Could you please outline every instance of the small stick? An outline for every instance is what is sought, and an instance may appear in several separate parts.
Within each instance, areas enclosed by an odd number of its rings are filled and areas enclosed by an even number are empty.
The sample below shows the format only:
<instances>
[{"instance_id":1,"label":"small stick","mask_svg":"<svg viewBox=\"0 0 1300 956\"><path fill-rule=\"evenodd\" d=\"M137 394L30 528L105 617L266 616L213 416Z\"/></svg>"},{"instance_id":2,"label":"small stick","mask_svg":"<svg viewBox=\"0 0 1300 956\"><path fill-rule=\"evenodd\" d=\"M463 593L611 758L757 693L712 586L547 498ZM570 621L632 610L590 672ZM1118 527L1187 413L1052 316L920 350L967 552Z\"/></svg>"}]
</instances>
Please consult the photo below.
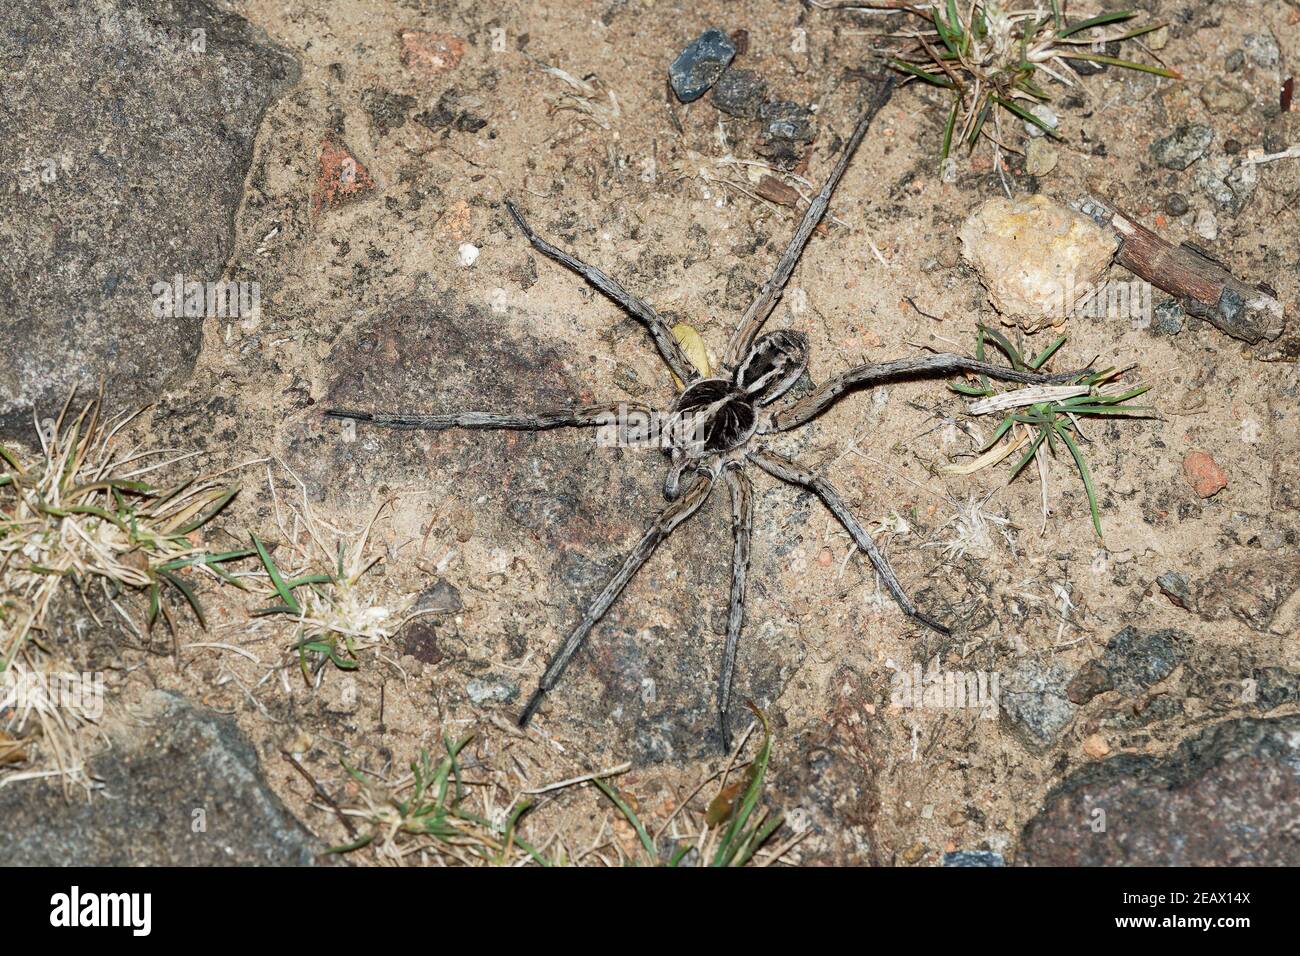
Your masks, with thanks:
<instances>
[{"instance_id":1,"label":"small stick","mask_svg":"<svg viewBox=\"0 0 1300 956\"><path fill-rule=\"evenodd\" d=\"M1115 261L1136 275L1179 299L1190 314L1208 321L1226 334L1253 344L1277 338L1282 333L1284 309L1272 289L1262 284L1253 288L1232 275L1228 269L1202 252L1185 244L1174 246L1109 203L1090 196L1080 204L1081 211L1102 226L1112 228L1122 240Z\"/></svg>"}]
</instances>

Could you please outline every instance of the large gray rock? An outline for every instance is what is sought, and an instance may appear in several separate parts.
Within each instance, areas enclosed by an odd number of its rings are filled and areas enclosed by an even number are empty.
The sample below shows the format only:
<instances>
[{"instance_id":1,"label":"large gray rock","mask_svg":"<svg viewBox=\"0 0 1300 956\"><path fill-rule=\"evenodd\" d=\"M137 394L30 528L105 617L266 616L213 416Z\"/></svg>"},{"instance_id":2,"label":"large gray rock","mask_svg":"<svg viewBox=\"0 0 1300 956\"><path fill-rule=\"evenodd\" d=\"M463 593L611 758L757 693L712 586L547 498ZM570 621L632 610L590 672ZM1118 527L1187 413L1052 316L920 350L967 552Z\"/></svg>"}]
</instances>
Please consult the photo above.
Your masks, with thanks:
<instances>
[{"instance_id":1,"label":"large gray rock","mask_svg":"<svg viewBox=\"0 0 1300 956\"><path fill-rule=\"evenodd\" d=\"M91 390L101 375L109 376L111 398L121 406L142 405L190 373L200 349L202 318L155 317L153 285L178 275L199 283L222 280L256 130L270 101L298 72L295 62L260 38L245 20L194 0L34 0L7 6L0 20L0 66L6 78L4 135L0 137L0 186L5 212L0 223L0 382L0 436L29 428L33 406L52 415L74 385Z\"/></svg>"},{"instance_id":2,"label":"large gray rock","mask_svg":"<svg viewBox=\"0 0 1300 956\"><path fill-rule=\"evenodd\" d=\"M1121 755L1077 770L1049 793L1043 809L1024 828L1021 844L1021 863L1052 866L1152 866L1299 865L1300 856L1300 714L1270 719L1239 719L1212 726L1186 741L1165 760L1147 756Z\"/></svg>"},{"instance_id":3,"label":"large gray rock","mask_svg":"<svg viewBox=\"0 0 1300 956\"><path fill-rule=\"evenodd\" d=\"M19 783L0 789L0 860L9 865L172 866L245 865L311 865L323 849L268 788L252 746L231 718L196 708L176 694L156 692L140 722L112 733L114 748L92 761L91 771L105 786L88 800L67 801L56 783Z\"/></svg>"}]
</instances>

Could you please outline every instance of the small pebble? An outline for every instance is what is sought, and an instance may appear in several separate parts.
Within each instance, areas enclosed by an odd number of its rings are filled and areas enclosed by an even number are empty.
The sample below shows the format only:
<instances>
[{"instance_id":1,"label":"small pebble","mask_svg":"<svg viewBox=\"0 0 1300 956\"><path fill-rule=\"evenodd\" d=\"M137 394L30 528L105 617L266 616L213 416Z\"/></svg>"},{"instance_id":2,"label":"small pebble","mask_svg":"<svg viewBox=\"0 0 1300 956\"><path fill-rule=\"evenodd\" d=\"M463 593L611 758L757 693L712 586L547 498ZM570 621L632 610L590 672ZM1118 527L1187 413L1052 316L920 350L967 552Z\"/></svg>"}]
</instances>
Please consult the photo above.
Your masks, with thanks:
<instances>
[{"instance_id":1,"label":"small pebble","mask_svg":"<svg viewBox=\"0 0 1300 956\"><path fill-rule=\"evenodd\" d=\"M466 683L466 691L470 699L474 704L479 705L490 702L507 703L515 698L520 689L512 683L496 678L483 679L473 678Z\"/></svg>"},{"instance_id":2,"label":"small pebble","mask_svg":"<svg viewBox=\"0 0 1300 956\"><path fill-rule=\"evenodd\" d=\"M942 867L1005 867L1005 861L1001 854L990 851L956 851L943 854Z\"/></svg>"},{"instance_id":3,"label":"small pebble","mask_svg":"<svg viewBox=\"0 0 1300 956\"><path fill-rule=\"evenodd\" d=\"M1200 97L1207 109L1215 112L1239 114L1249 109L1253 102L1252 94L1242 87L1219 76L1202 86Z\"/></svg>"},{"instance_id":4,"label":"small pebble","mask_svg":"<svg viewBox=\"0 0 1300 956\"><path fill-rule=\"evenodd\" d=\"M1055 131L1059 124L1059 117L1050 107L1043 103L1036 103L1028 107L1028 112L1035 116L1045 125ZM1038 124L1028 120L1021 120L1029 137L1043 137L1047 135L1046 131Z\"/></svg>"},{"instance_id":5,"label":"small pebble","mask_svg":"<svg viewBox=\"0 0 1300 956\"><path fill-rule=\"evenodd\" d=\"M1187 610L1192 602L1192 597L1187 576L1179 572L1171 570L1163 573L1156 578L1156 584L1173 605Z\"/></svg>"},{"instance_id":6,"label":"small pebble","mask_svg":"<svg viewBox=\"0 0 1300 956\"><path fill-rule=\"evenodd\" d=\"M1172 193L1165 199L1165 209L1168 214L1175 217L1180 217L1187 213L1189 209L1189 205L1185 197L1179 193Z\"/></svg>"},{"instance_id":7,"label":"small pebble","mask_svg":"<svg viewBox=\"0 0 1300 956\"><path fill-rule=\"evenodd\" d=\"M1177 299L1169 298L1163 300L1154 307L1150 330L1153 334L1170 336L1180 334L1184 327L1186 318L1185 311Z\"/></svg>"},{"instance_id":8,"label":"small pebble","mask_svg":"<svg viewBox=\"0 0 1300 956\"><path fill-rule=\"evenodd\" d=\"M1213 140L1214 132L1210 127L1202 124L1183 124L1168 135L1155 141L1150 148L1154 158L1163 167L1180 170L1185 169L1204 154Z\"/></svg>"},{"instance_id":9,"label":"small pebble","mask_svg":"<svg viewBox=\"0 0 1300 956\"><path fill-rule=\"evenodd\" d=\"M459 246L458 255L458 261L461 266L466 268L471 267L475 264L480 254L480 250L471 243L463 243Z\"/></svg>"},{"instance_id":10,"label":"small pebble","mask_svg":"<svg viewBox=\"0 0 1300 956\"><path fill-rule=\"evenodd\" d=\"M760 110L764 136L769 140L776 140L799 143L809 143L814 136L813 115L809 109L790 101L764 103Z\"/></svg>"},{"instance_id":11,"label":"small pebble","mask_svg":"<svg viewBox=\"0 0 1300 956\"><path fill-rule=\"evenodd\" d=\"M1194 225L1196 233L1204 239L1212 241L1218 238L1218 220L1212 210L1204 209L1197 214Z\"/></svg>"},{"instance_id":12,"label":"small pebble","mask_svg":"<svg viewBox=\"0 0 1300 956\"><path fill-rule=\"evenodd\" d=\"M1085 739L1083 743L1083 750L1086 755L1092 758L1097 759L1103 758L1111 752L1111 748L1109 744L1103 736L1099 734L1093 734Z\"/></svg>"},{"instance_id":13,"label":"small pebble","mask_svg":"<svg viewBox=\"0 0 1300 956\"><path fill-rule=\"evenodd\" d=\"M1058 160L1058 153L1045 138L1035 138L1029 140L1026 148L1026 172L1033 176L1043 176L1048 174L1056 167Z\"/></svg>"},{"instance_id":14,"label":"small pebble","mask_svg":"<svg viewBox=\"0 0 1300 956\"><path fill-rule=\"evenodd\" d=\"M1278 43L1271 33L1261 33L1257 34L1247 34L1243 39L1244 50L1245 54L1255 65L1268 70L1277 69L1280 64L1281 56Z\"/></svg>"},{"instance_id":15,"label":"small pebble","mask_svg":"<svg viewBox=\"0 0 1300 956\"><path fill-rule=\"evenodd\" d=\"M728 36L716 28L709 28L682 51L669 68L670 83L677 98L684 103L692 102L700 98L718 81L736 54L736 46Z\"/></svg>"},{"instance_id":16,"label":"small pebble","mask_svg":"<svg viewBox=\"0 0 1300 956\"><path fill-rule=\"evenodd\" d=\"M902 858L905 863L914 864L922 859L927 851L927 848L924 843L915 843L902 853Z\"/></svg>"},{"instance_id":17,"label":"small pebble","mask_svg":"<svg viewBox=\"0 0 1300 956\"><path fill-rule=\"evenodd\" d=\"M1185 479L1196 494L1202 498L1210 498L1228 486L1227 476L1222 468L1208 452L1196 450L1188 453L1183 462L1183 471Z\"/></svg>"},{"instance_id":18,"label":"small pebble","mask_svg":"<svg viewBox=\"0 0 1300 956\"><path fill-rule=\"evenodd\" d=\"M710 101L717 109L730 115L748 119L757 119L766 93L766 81L754 71L743 69L728 69L717 82L713 89Z\"/></svg>"}]
</instances>

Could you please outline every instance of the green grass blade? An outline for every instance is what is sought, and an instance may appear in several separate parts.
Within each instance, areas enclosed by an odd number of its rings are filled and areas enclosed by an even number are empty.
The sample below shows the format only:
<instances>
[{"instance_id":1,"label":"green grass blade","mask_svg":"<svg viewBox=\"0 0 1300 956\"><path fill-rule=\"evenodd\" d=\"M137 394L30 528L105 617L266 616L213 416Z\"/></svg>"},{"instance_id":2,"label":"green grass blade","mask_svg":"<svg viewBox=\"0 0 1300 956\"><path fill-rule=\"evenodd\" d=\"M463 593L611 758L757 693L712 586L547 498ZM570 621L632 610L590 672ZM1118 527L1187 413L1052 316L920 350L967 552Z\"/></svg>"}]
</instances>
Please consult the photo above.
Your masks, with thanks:
<instances>
[{"instance_id":1,"label":"green grass blade","mask_svg":"<svg viewBox=\"0 0 1300 956\"><path fill-rule=\"evenodd\" d=\"M252 540L257 553L268 573L277 592L290 612L296 615L301 615L301 608L292 593L283 580L278 569L265 546L256 534L251 534Z\"/></svg>"},{"instance_id":2,"label":"green grass blade","mask_svg":"<svg viewBox=\"0 0 1300 956\"><path fill-rule=\"evenodd\" d=\"M1172 79L1181 79L1180 74L1165 68L1122 59L1101 54L1086 53L1078 51L1059 50L1058 55L1065 59L1077 59L1106 64ZM1029 114L1023 118L1030 119L1033 114Z\"/></svg>"},{"instance_id":3,"label":"green grass blade","mask_svg":"<svg viewBox=\"0 0 1300 956\"><path fill-rule=\"evenodd\" d=\"M1098 537L1104 542L1104 537L1101 526L1095 491L1090 471L1081 450L1065 429L1058 424L1054 426L1056 431L1068 447L1079 470L1088 498L1093 524Z\"/></svg>"},{"instance_id":4,"label":"green grass blade","mask_svg":"<svg viewBox=\"0 0 1300 956\"><path fill-rule=\"evenodd\" d=\"M183 595L193 610L201 626L206 630L207 624L200 604L192 588L176 575L166 572L160 572L160 576Z\"/></svg>"},{"instance_id":5,"label":"green grass blade","mask_svg":"<svg viewBox=\"0 0 1300 956\"><path fill-rule=\"evenodd\" d=\"M178 529L176 533L180 535L186 535L201 527L214 518L237 494L239 488L231 488L217 500L213 506L207 511L198 515L184 526Z\"/></svg>"},{"instance_id":6,"label":"green grass blade","mask_svg":"<svg viewBox=\"0 0 1300 956\"><path fill-rule=\"evenodd\" d=\"M891 58L887 61L894 68L942 88L949 89L955 89L954 83L946 77L933 74L900 59Z\"/></svg>"},{"instance_id":7,"label":"green grass blade","mask_svg":"<svg viewBox=\"0 0 1300 956\"><path fill-rule=\"evenodd\" d=\"M946 122L941 151L941 165L949 158L956 123L960 110L961 100L960 96L954 96L953 104Z\"/></svg>"},{"instance_id":8,"label":"green grass blade","mask_svg":"<svg viewBox=\"0 0 1300 956\"><path fill-rule=\"evenodd\" d=\"M1020 118L1037 126L1048 136L1059 141L1064 141L1056 129L1045 123L1042 119L1013 101L996 95L991 95L993 100L999 105L1011 112ZM1063 53L1063 57L1072 55Z\"/></svg>"},{"instance_id":9,"label":"green grass blade","mask_svg":"<svg viewBox=\"0 0 1300 956\"><path fill-rule=\"evenodd\" d=\"M1112 23L1125 21L1133 18L1136 14L1132 11L1115 11L1117 12L1104 13L1057 30L1057 37L1063 39L1087 29Z\"/></svg>"},{"instance_id":10,"label":"green grass blade","mask_svg":"<svg viewBox=\"0 0 1300 956\"><path fill-rule=\"evenodd\" d=\"M654 844L636 813L632 809L622 798L616 789L612 787L600 778L593 778L593 782L616 806L634 828L651 861L657 860L657 853Z\"/></svg>"}]
</instances>

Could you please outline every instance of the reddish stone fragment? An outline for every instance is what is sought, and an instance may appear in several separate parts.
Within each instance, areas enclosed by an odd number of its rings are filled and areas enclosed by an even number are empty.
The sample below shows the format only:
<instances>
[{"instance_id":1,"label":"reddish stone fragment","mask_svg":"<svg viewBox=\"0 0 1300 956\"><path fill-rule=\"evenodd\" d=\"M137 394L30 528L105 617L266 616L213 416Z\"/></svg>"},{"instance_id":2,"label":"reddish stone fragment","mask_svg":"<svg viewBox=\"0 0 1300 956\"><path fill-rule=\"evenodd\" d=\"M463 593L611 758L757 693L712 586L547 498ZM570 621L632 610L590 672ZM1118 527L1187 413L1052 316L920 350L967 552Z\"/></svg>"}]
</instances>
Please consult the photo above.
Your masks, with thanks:
<instances>
[{"instance_id":1,"label":"reddish stone fragment","mask_svg":"<svg viewBox=\"0 0 1300 956\"><path fill-rule=\"evenodd\" d=\"M1210 454L1203 451L1191 451L1183 460L1183 472L1188 483L1200 498L1210 498L1228 485L1227 475Z\"/></svg>"},{"instance_id":2,"label":"reddish stone fragment","mask_svg":"<svg viewBox=\"0 0 1300 956\"><path fill-rule=\"evenodd\" d=\"M436 76L455 68L461 60L465 50L465 41L455 35L411 30L404 30L399 35L401 46L401 61L407 68L427 76Z\"/></svg>"},{"instance_id":3,"label":"reddish stone fragment","mask_svg":"<svg viewBox=\"0 0 1300 956\"><path fill-rule=\"evenodd\" d=\"M322 210L335 208L371 190L374 185L373 177L345 145L328 135L321 143L317 177L312 196L313 215L319 214Z\"/></svg>"}]
</instances>

